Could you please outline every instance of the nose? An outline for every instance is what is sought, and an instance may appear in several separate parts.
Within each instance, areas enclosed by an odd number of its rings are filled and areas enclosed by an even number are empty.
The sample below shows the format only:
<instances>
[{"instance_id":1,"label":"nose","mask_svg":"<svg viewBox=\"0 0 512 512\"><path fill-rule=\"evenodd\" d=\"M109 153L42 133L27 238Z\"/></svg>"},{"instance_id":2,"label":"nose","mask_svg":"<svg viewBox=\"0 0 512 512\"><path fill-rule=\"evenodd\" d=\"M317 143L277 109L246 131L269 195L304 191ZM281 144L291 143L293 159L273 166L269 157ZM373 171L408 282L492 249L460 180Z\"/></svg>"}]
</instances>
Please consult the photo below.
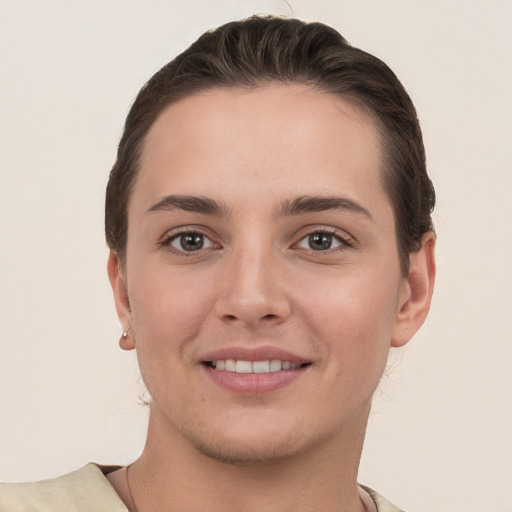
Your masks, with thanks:
<instances>
[{"instance_id":1,"label":"nose","mask_svg":"<svg viewBox=\"0 0 512 512\"><path fill-rule=\"evenodd\" d=\"M242 325L253 330L264 326L277 325L285 321L290 315L291 307L283 277L283 264L278 255L273 254L272 250L245 246L235 251L224 263L223 281L220 287L221 292L218 296L216 306L217 318L226 323Z\"/></svg>"}]
</instances>

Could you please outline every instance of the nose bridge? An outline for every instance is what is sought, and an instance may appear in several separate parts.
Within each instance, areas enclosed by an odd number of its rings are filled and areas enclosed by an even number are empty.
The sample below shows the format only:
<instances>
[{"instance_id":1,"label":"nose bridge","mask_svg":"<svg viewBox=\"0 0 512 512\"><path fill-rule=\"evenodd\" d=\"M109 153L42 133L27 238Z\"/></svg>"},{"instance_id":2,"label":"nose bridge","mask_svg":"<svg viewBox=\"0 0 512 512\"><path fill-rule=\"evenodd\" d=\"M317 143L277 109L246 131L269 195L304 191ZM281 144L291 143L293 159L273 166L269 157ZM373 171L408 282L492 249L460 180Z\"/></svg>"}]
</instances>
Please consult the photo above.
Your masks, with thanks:
<instances>
[{"instance_id":1,"label":"nose bridge","mask_svg":"<svg viewBox=\"0 0 512 512\"><path fill-rule=\"evenodd\" d=\"M251 239L234 247L226 262L224 277L225 281L218 302L218 315L225 320L237 320L245 323L252 324L261 320L271 320L278 321L287 317L290 309L285 290L280 279L282 262L273 246L269 241L265 242L253 236Z\"/></svg>"}]
</instances>

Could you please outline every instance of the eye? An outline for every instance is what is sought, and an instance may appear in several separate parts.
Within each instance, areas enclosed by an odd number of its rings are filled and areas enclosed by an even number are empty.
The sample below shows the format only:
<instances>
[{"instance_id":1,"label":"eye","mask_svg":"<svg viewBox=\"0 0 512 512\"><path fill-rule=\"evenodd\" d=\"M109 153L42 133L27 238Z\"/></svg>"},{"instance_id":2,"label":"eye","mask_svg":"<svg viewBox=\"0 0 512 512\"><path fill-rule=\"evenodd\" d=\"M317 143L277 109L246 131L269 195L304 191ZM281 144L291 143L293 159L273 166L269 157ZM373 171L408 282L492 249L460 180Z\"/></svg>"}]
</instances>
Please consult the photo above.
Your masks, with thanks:
<instances>
[{"instance_id":1,"label":"eye","mask_svg":"<svg viewBox=\"0 0 512 512\"><path fill-rule=\"evenodd\" d=\"M347 239L338 234L324 231L318 231L309 234L303 238L298 242L297 247L300 248L315 251L326 251L330 249L335 249L342 246L351 246Z\"/></svg>"},{"instance_id":2,"label":"eye","mask_svg":"<svg viewBox=\"0 0 512 512\"><path fill-rule=\"evenodd\" d=\"M174 249L179 251L192 252L212 248L216 246L207 236L199 232L183 232L168 238L165 243Z\"/></svg>"}]
</instances>

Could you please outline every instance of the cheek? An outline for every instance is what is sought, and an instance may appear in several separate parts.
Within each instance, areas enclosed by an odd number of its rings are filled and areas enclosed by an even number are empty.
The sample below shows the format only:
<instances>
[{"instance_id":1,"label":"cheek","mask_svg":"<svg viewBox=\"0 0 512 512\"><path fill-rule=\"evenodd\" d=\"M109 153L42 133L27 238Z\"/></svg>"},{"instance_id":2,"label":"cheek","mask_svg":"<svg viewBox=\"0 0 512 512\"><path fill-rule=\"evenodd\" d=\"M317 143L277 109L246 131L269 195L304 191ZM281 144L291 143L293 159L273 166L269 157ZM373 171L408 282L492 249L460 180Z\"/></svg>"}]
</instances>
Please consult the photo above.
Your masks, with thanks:
<instances>
[{"instance_id":1,"label":"cheek","mask_svg":"<svg viewBox=\"0 0 512 512\"><path fill-rule=\"evenodd\" d=\"M186 283L178 278L170 279L161 272L155 272L154 277L136 280L131 291L133 296L132 305L132 324L135 338L136 350L142 379L155 402L160 404L172 401L175 396L186 392L190 396L194 393L186 374L194 364L193 353L194 340L201 337L209 310L210 298L205 296L198 291L199 285L193 281ZM177 393L169 393L172 389Z\"/></svg>"},{"instance_id":2,"label":"cheek","mask_svg":"<svg viewBox=\"0 0 512 512\"><path fill-rule=\"evenodd\" d=\"M390 345L392 329L396 314L398 277L379 272L364 271L351 273L333 272L331 278L314 280L305 284L303 305L301 308L305 325L318 341L318 349L327 352L342 365L349 360L352 364L366 367L372 360L379 366L384 365ZM310 293L305 293L306 288Z\"/></svg>"},{"instance_id":3,"label":"cheek","mask_svg":"<svg viewBox=\"0 0 512 512\"><path fill-rule=\"evenodd\" d=\"M169 353L169 357L176 353L186 351L189 341L195 338L204 327L208 316L214 304L213 290L211 286L205 285L204 280L199 276L190 275L186 270L175 269L171 271L165 268L157 269L153 268L152 271L142 272L131 276L130 297L132 309L132 321L138 350L158 352L162 355L165 351Z\"/></svg>"}]
</instances>

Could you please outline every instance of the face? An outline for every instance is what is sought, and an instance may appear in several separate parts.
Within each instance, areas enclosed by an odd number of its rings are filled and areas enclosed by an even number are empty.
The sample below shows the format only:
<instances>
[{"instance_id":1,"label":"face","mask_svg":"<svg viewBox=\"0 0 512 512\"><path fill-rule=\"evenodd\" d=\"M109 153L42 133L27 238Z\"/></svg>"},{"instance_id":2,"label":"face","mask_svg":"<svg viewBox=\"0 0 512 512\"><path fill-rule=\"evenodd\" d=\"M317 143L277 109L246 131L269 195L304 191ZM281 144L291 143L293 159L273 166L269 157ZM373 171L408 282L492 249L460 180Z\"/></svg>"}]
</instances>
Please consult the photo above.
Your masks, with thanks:
<instances>
[{"instance_id":1,"label":"face","mask_svg":"<svg viewBox=\"0 0 512 512\"><path fill-rule=\"evenodd\" d=\"M150 422L179 442L191 444L211 457L239 463L283 459L322 446L335 448L364 433L371 396L381 377L390 345L404 343L421 322L407 323L404 312L413 301L410 277L401 276L392 208L380 181L381 158L378 133L372 121L338 97L299 85L276 85L250 90L214 90L181 100L164 110L149 132L144 144L139 173L129 204L126 267L122 275L112 254L109 268L121 322L130 335L125 347L137 349L142 376L152 397Z\"/></svg>"}]
</instances>

